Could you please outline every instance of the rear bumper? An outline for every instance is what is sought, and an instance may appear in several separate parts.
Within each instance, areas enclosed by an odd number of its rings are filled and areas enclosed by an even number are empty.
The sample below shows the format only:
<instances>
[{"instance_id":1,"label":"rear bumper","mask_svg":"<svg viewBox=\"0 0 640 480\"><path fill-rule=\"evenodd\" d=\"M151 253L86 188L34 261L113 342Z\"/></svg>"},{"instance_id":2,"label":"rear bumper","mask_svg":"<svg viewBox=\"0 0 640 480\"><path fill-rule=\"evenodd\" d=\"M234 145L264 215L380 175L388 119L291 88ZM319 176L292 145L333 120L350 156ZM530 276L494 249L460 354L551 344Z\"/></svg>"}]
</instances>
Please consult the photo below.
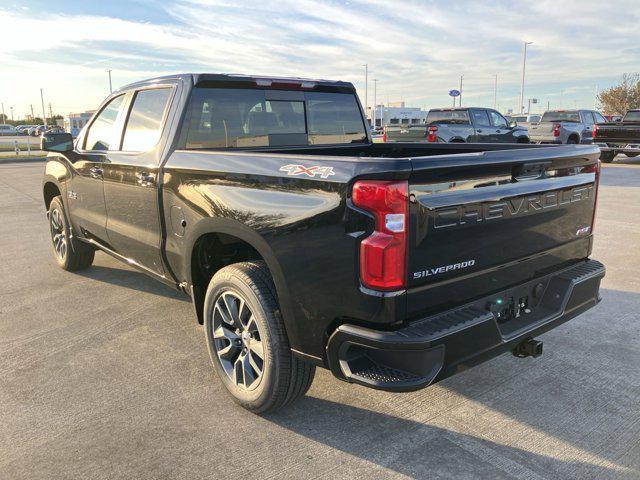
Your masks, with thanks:
<instances>
[{"instance_id":1,"label":"rear bumper","mask_svg":"<svg viewBox=\"0 0 640 480\"><path fill-rule=\"evenodd\" d=\"M560 137L530 137L530 139L531 143L544 144L561 144L563 143Z\"/></svg>"},{"instance_id":2,"label":"rear bumper","mask_svg":"<svg viewBox=\"0 0 640 480\"><path fill-rule=\"evenodd\" d=\"M615 145L617 144L597 143L596 144L602 152L630 153L640 153L640 143L625 144Z\"/></svg>"},{"instance_id":3,"label":"rear bumper","mask_svg":"<svg viewBox=\"0 0 640 480\"><path fill-rule=\"evenodd\" d=\"M418 320L401 329L393 331L379 331L348 324L340 325L327 342L327 358L333 374L340 379L378 389L392 391L410 391L422 388L510 350L525 340L550 330L594 306L600 301L599 290L600 282L605 274L605 266L594 260L586 260L571 267L480 299L469 304ZM515 307L522 299L528 308Z\"/></svg>"}]
</instances>

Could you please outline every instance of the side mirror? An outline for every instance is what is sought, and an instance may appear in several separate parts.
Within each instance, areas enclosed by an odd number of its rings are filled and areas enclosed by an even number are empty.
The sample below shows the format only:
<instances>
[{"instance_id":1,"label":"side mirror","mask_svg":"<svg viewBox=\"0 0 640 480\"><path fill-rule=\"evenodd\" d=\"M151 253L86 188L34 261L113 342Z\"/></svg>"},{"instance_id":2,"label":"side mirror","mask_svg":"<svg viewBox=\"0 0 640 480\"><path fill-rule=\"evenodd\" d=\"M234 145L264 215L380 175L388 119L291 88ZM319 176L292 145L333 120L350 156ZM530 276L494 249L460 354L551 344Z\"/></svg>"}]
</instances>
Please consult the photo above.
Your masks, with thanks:
<instances>
[{"instance_id":1,"label":"side mirror","mask_svg":"<svg viewBox=\"0 0 640 480\"><path fill-rule=\"evenodd\" d=\"M47 151L58 152L68 152L73 150L73 136L69 133L46 133L41 136L41 150Z\"/></svg>"},{"instance_id":2,"label":"side mirror","mask_svg":"<svg viewBox=\"0 0 640 480\"><path fill-rule=\"evenodd\" d=\"M517 126L517 122L512 120L512 121L509 122L509 128L515 128Z\"/></svg>"}]
</instances>

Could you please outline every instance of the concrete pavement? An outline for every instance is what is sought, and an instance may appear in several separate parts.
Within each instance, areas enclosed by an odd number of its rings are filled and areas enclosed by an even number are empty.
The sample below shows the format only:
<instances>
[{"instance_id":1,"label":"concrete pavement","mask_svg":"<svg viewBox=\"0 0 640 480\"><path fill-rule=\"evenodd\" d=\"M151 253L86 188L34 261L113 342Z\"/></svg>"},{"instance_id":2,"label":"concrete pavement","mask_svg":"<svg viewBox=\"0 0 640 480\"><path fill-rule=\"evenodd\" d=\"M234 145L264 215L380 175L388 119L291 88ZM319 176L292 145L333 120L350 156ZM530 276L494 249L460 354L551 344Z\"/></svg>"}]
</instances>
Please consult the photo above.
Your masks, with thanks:
<instances>
[{"instance_id":1,"label":"concrete pavement","mask_svg":"<svg viewBox=\"0 0 640 480\"><path fill-rule=\"evenodd\" d=\"M288 410L261 418L242 410L227 398L210 365L201 327L195 324L188 299L99 252L92 268L80 274L64 273L52 261L40 187L43 164L0 164L0 426L0 479L93 478L97 479L218 478L367 478L640 479L640 191L640 159L622 161L603 167L594 256L608 266L601 305L544 336L545 352L541 358L520 360L507 354L424 390L407 394L391 394L342 383L321 369L308 395Z\"/></svg>"}]
</instances>

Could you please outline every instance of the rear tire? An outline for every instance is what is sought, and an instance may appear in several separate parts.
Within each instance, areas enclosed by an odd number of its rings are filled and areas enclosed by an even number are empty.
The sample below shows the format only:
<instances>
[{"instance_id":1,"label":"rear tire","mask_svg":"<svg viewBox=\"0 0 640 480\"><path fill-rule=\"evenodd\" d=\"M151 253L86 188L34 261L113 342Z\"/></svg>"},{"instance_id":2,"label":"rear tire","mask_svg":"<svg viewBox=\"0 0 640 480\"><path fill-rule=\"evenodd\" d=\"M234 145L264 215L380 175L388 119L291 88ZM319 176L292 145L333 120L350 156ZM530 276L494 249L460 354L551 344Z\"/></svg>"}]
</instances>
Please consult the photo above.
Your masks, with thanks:
<instances>
[{"instance_id":1,"label":"rear tire","mask_svg":"<svg viewBox=\"0 0 640 480\"><path fill-rule=\"evenodd\" d=\"M615 152L605 151L606 152L601 152L600 156L600 160L605 163L612 163L612 162L615 157Z\"/></svg>"},{"instance_id":2,"label":"rear tire","mask_svg":"<svg viewBox=\"0 0 640 480\"><path fill-rule=\"evenodd\" d=\"M70 271L76 271L85 269L91 266L93 262L95 254L95 249L91 246L78 240L71 234L71 230L68 224L61 196L57 196L52 199L49 208L48 215L54 256L59 266L65 270Z\"/></svg>"},{"instance_id":3,"label":"rear tire","mask_svg":"<svg viewBox=\"0 0 640 480\"><path fill-rule=\"evenodd\" d=\"M575 137L569 137L567 140L567 144L578 144L580 140Z\"/></svg>"},{"instance_id":4,"label":"rear tire","mask_svg":"<svg viewBox=\"0 0 640 480\"><path fill-rule=\"evenodd\" d=\"M206 341L213 366L226 389L236 403L257 414L275 410L289 404L304 395L310 387L315 374L315 366L295 357L292 353L281 315L274 284L266 264L261 261L235 263L218 271L209 282L204 304L204 326Z\"/></svg>"},{"instance_id":5,"label":"rear tire","mask_svg":"<svg viewBox=\"0 0 640 480\"><path fill-rule=\"evenodd\" d=\"M639 153L625 153L626 157L631 158L633 158L639 155L640 155Z\"/></svg>"}]
</instances>

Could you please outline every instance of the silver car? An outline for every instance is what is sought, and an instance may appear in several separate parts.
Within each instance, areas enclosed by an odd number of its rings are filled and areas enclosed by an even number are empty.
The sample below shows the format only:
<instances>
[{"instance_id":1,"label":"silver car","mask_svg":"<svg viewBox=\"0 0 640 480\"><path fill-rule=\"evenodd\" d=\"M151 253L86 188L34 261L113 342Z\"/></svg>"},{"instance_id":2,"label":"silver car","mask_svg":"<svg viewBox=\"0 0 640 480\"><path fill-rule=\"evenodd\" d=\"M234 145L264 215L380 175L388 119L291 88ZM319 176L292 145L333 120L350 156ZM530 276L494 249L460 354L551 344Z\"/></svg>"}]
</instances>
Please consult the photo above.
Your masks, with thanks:
<instances>
[{"instance_id":1,"label":"silver car","mask_svg":"<svg viewBox=\"0 0 640 480\"><path fill-rule=\"evenodd\" d=\"M530 128L531 124L535 124L540 122L541 118L541 114L523 114L521 115L514 115L510 116L510 121L514 122L518 125L523 127Z\"/></svg>"},{"instance_id":2,"label":"silver car","mask_svg":"<svg viewBox=\"0 0 640 480\"><path fill-rule=\"evenodd\" d=\"M594 123L607 122L599 112L592 110L552 110L544 113L538 124L534 124L529 127L530 142L537 143L569 144L592 143Z\"/></svg>"}]
</instances>

